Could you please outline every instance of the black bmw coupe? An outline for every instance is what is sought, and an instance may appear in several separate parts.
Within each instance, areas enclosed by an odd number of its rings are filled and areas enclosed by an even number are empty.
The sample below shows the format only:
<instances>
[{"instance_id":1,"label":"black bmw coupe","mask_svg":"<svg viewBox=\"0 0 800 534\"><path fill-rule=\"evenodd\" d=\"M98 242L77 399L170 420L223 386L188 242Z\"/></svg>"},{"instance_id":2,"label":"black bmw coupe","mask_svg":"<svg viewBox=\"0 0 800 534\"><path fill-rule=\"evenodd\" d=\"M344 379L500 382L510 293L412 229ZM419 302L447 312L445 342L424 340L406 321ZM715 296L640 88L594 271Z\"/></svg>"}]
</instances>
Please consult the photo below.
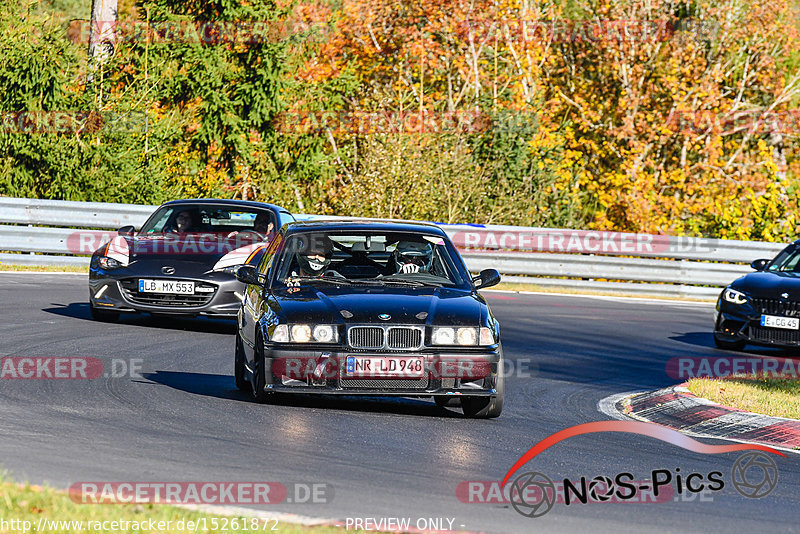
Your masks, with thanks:
<instances>
[{"instance_id":1,"label":"black bmw coupe","mask_svg":"<svg viewBox=\"0 0 800 534\"><path fill-rule=\"evenodd\" d=\"M231 200L198 199L170 201L162 205L151 215L138 232L131 226L120 228L116 237L96 250L91 258L89 277L89 301L93 319L108 321L118 319L120 312L146 312L160 314L195 316L199 315L235 317L240 306L244 285L236 279L235 269L241 265L258 263L267 245L283 224L295 220L288 211L275 205L256 202Z\"/></svg>"},{"instance_id":2,"label":"black bmw coupe","mask_svg":"<svg viewBox=\"0 0 800 534\"><path fill-rule=\"evenodd\" d=\"M717 346L724 349L741 350L747 344L767 346L800 347L800 239L788 246L773 259L761 259L753 261L751 266L756 272L750 273L736 280L722 291L717 303L715 317L714 339Z\"/></svg>"},{"instance_id":3,"label":"black bmw coupe","mask_svg":"<svg viewBox=\"0 0 800 534\"><path fill-rule=\"evenodd\" d=\"M499 417L504 403L503 355L499 336L499 325L478 290L498 283L499 272L489 268L473 279L454 245L440 228L422 223L317 221L292 223L284 227L268 248L257 267L245 266L238 269L238 278L248 284L240 312L235 348L235 378L237 387L263 402L275 393L431 397L441 406L460 406L466 416L482 418Z\"/></svg>"}]
</instances>

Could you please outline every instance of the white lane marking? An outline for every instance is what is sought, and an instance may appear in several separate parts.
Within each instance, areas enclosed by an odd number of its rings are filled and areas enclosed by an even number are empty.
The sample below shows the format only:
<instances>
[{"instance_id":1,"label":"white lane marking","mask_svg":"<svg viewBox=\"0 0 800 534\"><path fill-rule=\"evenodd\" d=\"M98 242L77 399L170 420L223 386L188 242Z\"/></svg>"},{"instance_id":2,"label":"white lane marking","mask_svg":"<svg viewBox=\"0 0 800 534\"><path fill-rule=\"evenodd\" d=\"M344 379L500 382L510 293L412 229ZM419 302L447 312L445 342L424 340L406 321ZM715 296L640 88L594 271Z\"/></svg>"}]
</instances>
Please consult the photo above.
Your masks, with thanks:
<instances>
[{"instance_id":1,"label":"white lane marking","mask_svg":"<svg viewBox=\"0 0 800 534\"><path fill-rule=\"evenodd\" d=\"M69 275L88 276L89 272L74 272L52 271L10 271L0 270L0 274L26 275L30 274L41 275Z\"/></svg>"},{"instance_id":2,"label":"white lane marking","mask_svg":"<svg viewBox=\"0 0 800 534\"><path fill-rule=\"evenodd\" d=\"M636 391L611 395L600 400L597 405L597 410L615 420L628 420L632 419L647 422L652 422L642 417L633 414L626 414L620 411L616 408L616 404L620 401L638 394L649 392L645 391ZM683 430L677 430L680 432L691 437L721 440L749 444L765 444L760 442L713 435L701 432L695 432ZM771 444L767 445L775 449L800 455L800 451ZM706 399L702 399L706 405L707 403L716 404ZM706 422L714 421L721 418L715 418Z\"/></svg>"},{"instance_id":3,"label":"white lane marking","mask_svg":"<svg viewBox=\"0 0 800 534\"><path fill-rule=\"evenodd\" d=\"M630 397L641 392L632 391L628 392L611 395L600 400L597 405L598 410L602 413L616 420L628 420L629 417L616 409L616 404L625 398Z\"/></svg>"}]
</instances>

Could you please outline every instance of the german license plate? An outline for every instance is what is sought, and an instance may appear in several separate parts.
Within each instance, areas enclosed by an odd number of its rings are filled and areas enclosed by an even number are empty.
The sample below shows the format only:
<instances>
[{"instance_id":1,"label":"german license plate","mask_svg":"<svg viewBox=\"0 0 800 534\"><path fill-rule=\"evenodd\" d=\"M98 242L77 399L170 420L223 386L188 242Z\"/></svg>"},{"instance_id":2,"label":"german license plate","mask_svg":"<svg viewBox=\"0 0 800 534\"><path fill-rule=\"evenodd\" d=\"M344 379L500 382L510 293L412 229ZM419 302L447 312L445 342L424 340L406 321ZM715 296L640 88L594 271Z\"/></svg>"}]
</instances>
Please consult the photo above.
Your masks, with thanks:
<instances>
[{"instance_id":1,"label":"german license plate","mask_svg":"<svg viewBox=\"0 0 800 534\"><path fill-rule=\"evenodd\" d=\"M425 376L424 357L394 357L372 356L348 356L345 370L348 377L393 378L421 378Z\"/></svg>"},{"instance_id":2,"label":"german license plate","mask_svg":"<svg viewBox=\"0 0 800 534\"><path fill-rule=\"evenodd\" d=\"M195 286L194 282L169 280L139 279L139 293L157 293L180 294L187 294L191 295L195 293Z\"/></svg>"},{"instance_id":3,"label":"german license plate","mask_svg":"<svg viewBox=\"0 0 800 534\"><path fill-rule=\"evenodd\" d=\"M761 326L784 329L795 330L800 329L800 318L795 318L767 315L761 315Z\"/></svg>"}]
</instances>

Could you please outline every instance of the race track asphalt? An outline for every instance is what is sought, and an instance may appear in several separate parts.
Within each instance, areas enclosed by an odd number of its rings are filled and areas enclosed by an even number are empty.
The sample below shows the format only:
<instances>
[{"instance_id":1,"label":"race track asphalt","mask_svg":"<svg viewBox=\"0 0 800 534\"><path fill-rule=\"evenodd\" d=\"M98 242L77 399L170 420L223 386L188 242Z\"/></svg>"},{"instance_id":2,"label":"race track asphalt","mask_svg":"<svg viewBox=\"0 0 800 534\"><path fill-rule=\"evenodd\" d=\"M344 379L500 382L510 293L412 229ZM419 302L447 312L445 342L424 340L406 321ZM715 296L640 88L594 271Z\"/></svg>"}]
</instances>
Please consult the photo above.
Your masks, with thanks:
<instances>
[{"instance_id":1,"label":"race track asphalt","mask_svg":"<svg viewBox=\"0 0 800 534\"><path fill-rule=\"evenodd\" d=\"M104 361L142 359L142 376L102 377L95 380L0 380L0 465L13 479L65 488L79 481L261 481L325 483L333 487L333 501L327 504L283 504L266 507L281 512L337 519L373 517L454 518L454 529L495 532L727 532L800 532L800 456L776 457L780 480L773 493L761 499L746 499L728 485L709 500L685 498L661 503L556 504L543 518L525 518L507 504L460 503L455 489L461 481L499 480L525 451L549 435L575 424L609 419L597 410L598 401L612 394L655 389L676 383L665 372L666 361L675 356L717 356L710 334L713 308L708 305L558 295L486 293L501 326L505 355L510 364L505 409L499 420L465 420L458 411L440 411L430 400L296 398L259 406L234 388L232 372L234 322L199 319L174 320L130 316L113 325L90 320L85 276L29 273L0 273L0 357L90 356ZM520 471L539 471L554 480L631 472L639 479L647 478L654 468L704 473L719 470L728 483L737 454L701 455L652 438L630 434L606 433L573 437L546 450ZM771 353L770 349L753 349L751 353Z\"/></svg>"}]
</instances>

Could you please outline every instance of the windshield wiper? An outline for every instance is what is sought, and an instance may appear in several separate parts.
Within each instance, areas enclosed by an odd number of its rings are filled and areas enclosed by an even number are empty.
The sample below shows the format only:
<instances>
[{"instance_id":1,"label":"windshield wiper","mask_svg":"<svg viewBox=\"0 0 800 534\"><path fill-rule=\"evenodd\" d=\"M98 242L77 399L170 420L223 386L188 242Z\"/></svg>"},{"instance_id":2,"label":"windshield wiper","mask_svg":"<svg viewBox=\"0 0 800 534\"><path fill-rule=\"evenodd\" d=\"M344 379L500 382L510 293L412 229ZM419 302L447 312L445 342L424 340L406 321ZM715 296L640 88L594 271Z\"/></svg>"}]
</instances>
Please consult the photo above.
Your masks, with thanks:
<instances>
[{"instance_id":1,"label":"windshield wiper","mask_svg":"<svg viewBox=\"0 0 800 534\"><path fill-rule=\"evenodd\" d=\"M346 278L342 277L329 277L321 276L323 277L307 276L290 276L286 278L286 281L307 282L322 282L336 284L352 284L352 281Z\"/></svg>"},{"instance_id":2,"label":"windshield wiper","mask_svg":"<svg viewBox=\"0 0 800 534\"><path fill-rule=\"evenodd\" d=\"M365 279L350 280L356 283L364 283L371 284L376 283L380 285L392 284L413 287L423 287L425 286L440 287L441 284L430 282L425 282L417 280L390 278L367 278Z\"/></svg>"}]
</instances>

